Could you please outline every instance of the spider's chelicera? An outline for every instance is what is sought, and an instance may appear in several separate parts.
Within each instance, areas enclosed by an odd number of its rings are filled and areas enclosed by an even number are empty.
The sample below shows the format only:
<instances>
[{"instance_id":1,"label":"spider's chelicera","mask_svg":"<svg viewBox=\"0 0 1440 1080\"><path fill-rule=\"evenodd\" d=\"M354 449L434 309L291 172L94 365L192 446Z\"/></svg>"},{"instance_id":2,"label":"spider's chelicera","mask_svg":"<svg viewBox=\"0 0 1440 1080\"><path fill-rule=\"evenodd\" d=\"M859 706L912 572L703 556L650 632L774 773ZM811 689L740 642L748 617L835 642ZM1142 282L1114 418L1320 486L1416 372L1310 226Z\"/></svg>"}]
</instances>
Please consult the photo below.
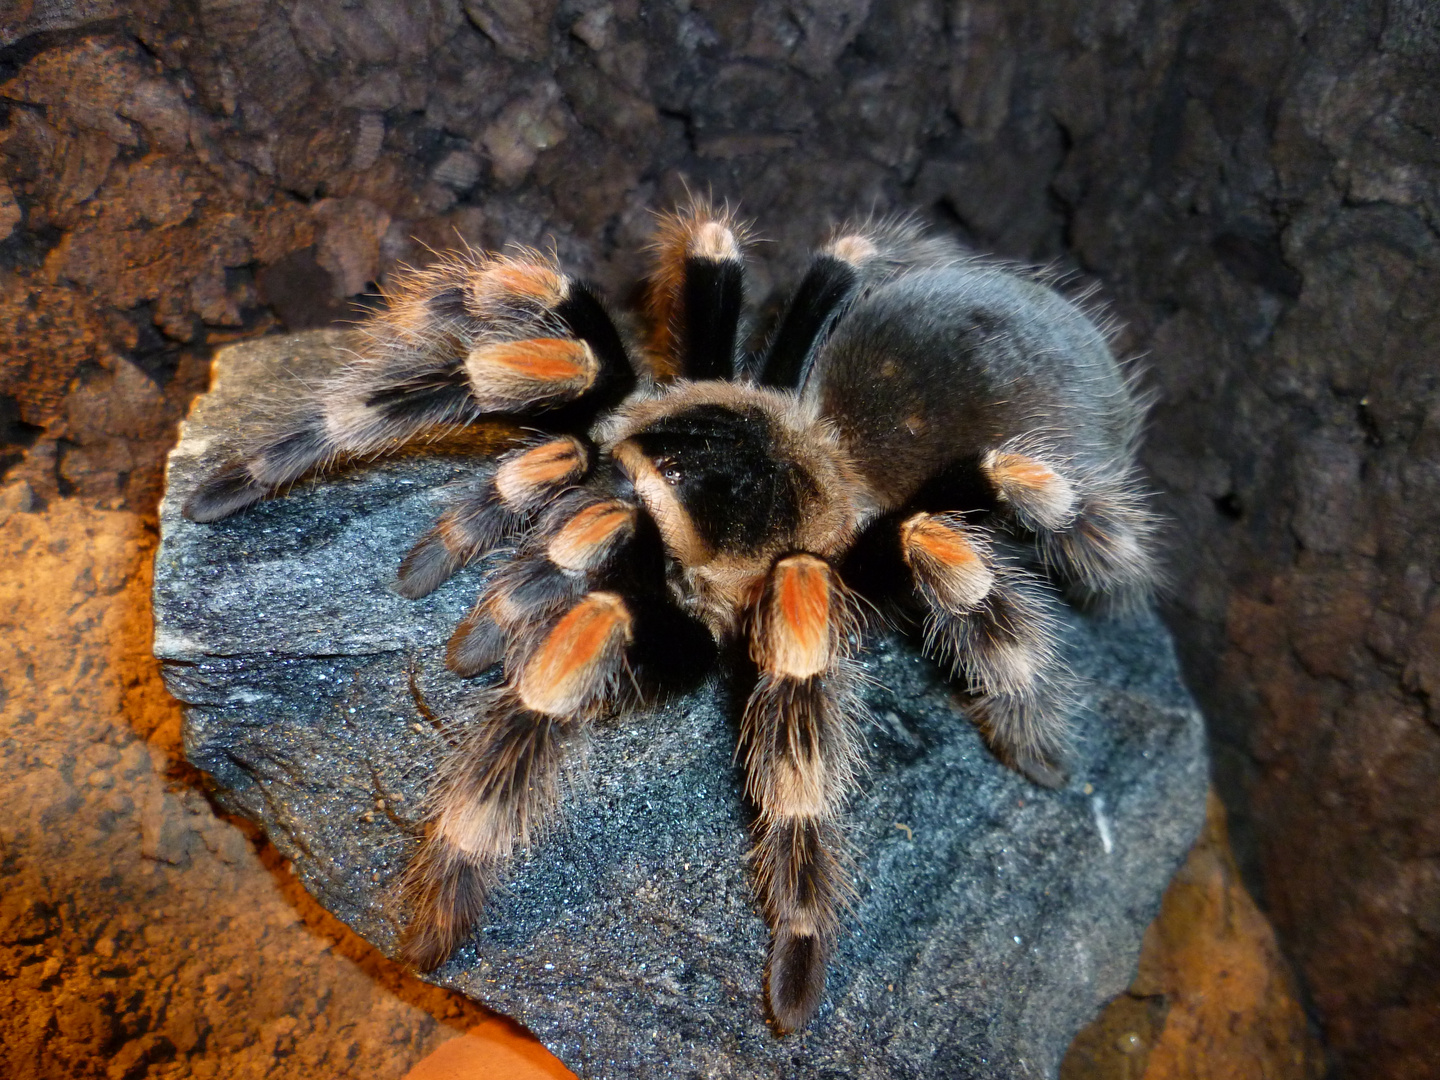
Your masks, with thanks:
<instances>
[{"instance_id":1,"label":"spider's chelicera","mask_svg":"<svg viewBox=\"0 0 1440 1080\"><path fill-rule=\"evenodd\" d=\"M398 591L419 598L497 546L513 551L449 641L448 667L465 677L502 663L505 677L460 727L430 792L426 834L406 873L404 959L423 971L438 967L467 936L514 848L527 845L555 809L564 758L598 715L693 682L718 664L748 685L739 750L756 815L755 882L772 935L768 999L778 1027L794 1031L816 1012L848 887L841 814L859 767L859 597L923 633L926 648L971 696L971 711L997 755L1039 783L1057 784L1070 704L1068 672L1056 646L1054 583L1082 602L1145 603L1151 587L1153 522L1133 464L1140 409L1100 330L1075 306L1040 281L976 259L904 222L870 222L840 231L815 257L764 350L744 350L743 228L726 212L700 202L662 220L648 292L649 340L629 344L593 291L542 255L458 253L402 278L366 326L356 356L295 413L203 481L184 507L194 521L218 520L345 456L384 454L417 437L495 417L519 419L532 433L451 493L447 510L400 564Z\"/></svg>"}]
</instances>

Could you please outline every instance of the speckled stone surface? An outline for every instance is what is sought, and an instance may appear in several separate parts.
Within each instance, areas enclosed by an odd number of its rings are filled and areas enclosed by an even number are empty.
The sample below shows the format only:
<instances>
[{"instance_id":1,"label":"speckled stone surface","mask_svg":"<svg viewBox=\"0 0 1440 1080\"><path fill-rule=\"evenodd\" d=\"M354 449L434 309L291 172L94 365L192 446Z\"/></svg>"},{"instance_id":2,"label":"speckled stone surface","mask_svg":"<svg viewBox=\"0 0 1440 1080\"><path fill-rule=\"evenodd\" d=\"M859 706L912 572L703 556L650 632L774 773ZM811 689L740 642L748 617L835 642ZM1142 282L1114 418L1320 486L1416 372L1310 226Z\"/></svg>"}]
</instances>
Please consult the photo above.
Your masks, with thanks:
<instances>
[{"instance_id":1,"label":"speckled stone surface","mask_svg":"<svg viewBox=\"0 0 1440 1080\"><path fill-rule=\"evenodd\" d=\"M903 641L878 641L869 654L869 770L851 807L859 896L838 949L821 1013L802 1036L777 1039L765 1019L761 975L767 939L745 865L750 815L732 757L736 714L722 684L647 714L601 725L569 792L564 823L518 862L480 930L433 978L519 1020L584 1077L1052 1077L1074 1032L1130 980L1142 933L1203 819L1207 769L1201 721L1179 680L1169 639L1150 615L1128 624L1070 617L1066 644L1085 685L1067 787L1042 791L998 764L953 699L938 671ZM485 564L466 570L428 599L411 603L390 590L396 563L437 512L437 488L477 467L461 457L395 459L296 487L289 495L212 526L184 522L178 509L195 481L253 421L252 401L283 398L336 358L340 336L323 332L238 345L220 353L213 391L197 402L170 460L155 581L156 643L172 692L187 704L186 753L214 779L221 803L260 822L311 891L338 916L386 951L396 945L396 914L389 891L415 844L419 802L444 743L425 715L463 717L478 688L443 669L443 644L484 580Z\"/></svg>"}]
</instances>

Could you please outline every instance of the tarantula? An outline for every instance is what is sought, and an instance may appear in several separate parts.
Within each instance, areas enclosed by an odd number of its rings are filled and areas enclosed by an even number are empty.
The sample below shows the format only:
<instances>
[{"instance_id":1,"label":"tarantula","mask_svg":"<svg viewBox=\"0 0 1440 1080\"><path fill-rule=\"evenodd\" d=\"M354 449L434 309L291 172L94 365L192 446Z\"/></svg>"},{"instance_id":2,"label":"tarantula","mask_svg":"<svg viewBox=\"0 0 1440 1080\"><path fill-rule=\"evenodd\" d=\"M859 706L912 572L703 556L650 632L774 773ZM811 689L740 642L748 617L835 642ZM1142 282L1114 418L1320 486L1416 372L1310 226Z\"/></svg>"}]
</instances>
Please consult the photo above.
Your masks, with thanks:
<instances>
[{"instance_id":1,"label":"tarantula","mask_svg":"<svg viewBox=\"0 0 1440 1080\"><path fill-rule=\"evenodd\" d=\"M192 521L214 522L343 457L385 454L414 439L498 416L522 421L532 433L451 492L447 510L399 564L397 591L414 599L433 591L465 565L502 546L510 552L448 644L447 666L464 678L501 663L504 675L461 728L430 794L425 837L405 872L403 958L421 971L437 968L466 937L506 862L554 813L564 757L600 713L627 708L721 665L749 684L737 749L757 815L753 856L759 897L773 936L768 965L768 1003L781 1030L801 1028L817 1009L849 888L840 815L860 764L860 598L923 627L925 647L972 696L971 711L997 755L1039 783L1056 785L1067 726L1069 678L1056 644L1054 580L1081 601L1144 602L1152 584L1152 521L1133 461L1141 408L1098 328L1074 305L1034 278L985 263L903 221L869 222L841 230L814 258L764 350L750 354L743 344L745 230L729 212L700 202L661 219L647 299L650 334L643 348L627 342L594 290L539 253L452 253L402 277L364 328L355 357L278 426L206 478L184 506Z\"/></svg>"}]
</instances>

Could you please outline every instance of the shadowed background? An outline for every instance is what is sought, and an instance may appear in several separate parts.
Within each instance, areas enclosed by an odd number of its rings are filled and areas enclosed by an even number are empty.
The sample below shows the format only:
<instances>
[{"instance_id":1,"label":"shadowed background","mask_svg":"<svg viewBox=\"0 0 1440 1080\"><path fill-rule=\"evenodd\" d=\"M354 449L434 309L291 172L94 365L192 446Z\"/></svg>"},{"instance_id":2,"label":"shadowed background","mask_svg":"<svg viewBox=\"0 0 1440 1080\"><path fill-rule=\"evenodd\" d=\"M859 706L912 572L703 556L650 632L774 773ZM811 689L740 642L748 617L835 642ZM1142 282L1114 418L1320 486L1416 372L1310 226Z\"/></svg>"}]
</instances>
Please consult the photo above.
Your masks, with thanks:
<instances>
[{"instance_id":1,"label":"shadowed background","mask_svg":"<svg viewBox=\"0 0 1440 1080\"><path fill-rule=\"evenodd\" d=\"M1120 325L1119 351L1142 356L1158 398L1144 458L1172 521L1168 618L1212 730L1217 785L1229 808L1239 865L1274 923L1342 1077L1430 1077L1440 1039L1440 596L1440 141L1440 13L1423 1L1236 0L1052 2L621 0L360 0L140 2L0 0L0 430L5 552L27 558L0 671L5 719L0 861L16 883L0 902L1 948L13 970L51 963L44 1017L0 988L3 1012L111 1057L94 1074L140 1075L220 1048L226 1029L73 1019L75 954L114 997L105 1015L152 1008L248 962L249 948L210 939L217 909L251 920L260 908L194 868L244 866L255 852L173 769L176 719L144 656L143 596L164 452L217 344L267 331L331 323L396 266L457 242L547 244L622 300L642 264L651 211L697 189L739 202L767 242L756 249L752 295L772 302L831 223L850 213L910 207L990 253L1055 264L1099 285ZM102 976L143 948L146 919L88 908L112 886L118 907L167 911L194 940L204 974L176 980ZM415 984L400 1061L474 1016ZM226 977L249 993L280 993L274 969ZM296 1038L280 1024L266 1061ZM130 858L154 879L136 893ZM237 1045L260 1045L237 1019Z\"/></svg>"}]
</instances>

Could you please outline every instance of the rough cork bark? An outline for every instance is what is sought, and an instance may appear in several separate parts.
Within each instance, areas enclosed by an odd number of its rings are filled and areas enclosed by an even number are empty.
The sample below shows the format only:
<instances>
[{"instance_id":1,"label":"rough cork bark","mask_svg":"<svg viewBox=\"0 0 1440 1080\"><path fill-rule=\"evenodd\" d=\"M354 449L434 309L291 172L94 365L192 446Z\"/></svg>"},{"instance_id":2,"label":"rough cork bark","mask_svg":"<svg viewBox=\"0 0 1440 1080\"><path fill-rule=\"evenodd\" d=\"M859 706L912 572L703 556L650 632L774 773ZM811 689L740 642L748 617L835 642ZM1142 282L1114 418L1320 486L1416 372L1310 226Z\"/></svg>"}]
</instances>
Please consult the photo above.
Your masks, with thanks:
<instances>
[{"instance_id":1,"label":"rough cork bark","mask_svg":"<svg viewBox=\"0 0 1440 1080\"><path fill-rule=\"evenodd\" d=\"M1100 283L1159 396L1146 458L1174 518L1170 618L1210 719L1239 853L1300 975L1343 1076L1432 1076L1440 1037L1440 615L1440 237L1440 15L1424 0L842 0L470 1L210 0L23 0L0 6L0 455L16 506L63 497L148 514L174 422L204 382L209 350L227 339L330 321L395 265L455 241L546 243L614 290L633 276L652 208L696 188L741 201L764 236L753 291L764 298L793 277L803 249L839 214L912 207L992 251L1069 266Z\"/></svg>"}]
</instances>

